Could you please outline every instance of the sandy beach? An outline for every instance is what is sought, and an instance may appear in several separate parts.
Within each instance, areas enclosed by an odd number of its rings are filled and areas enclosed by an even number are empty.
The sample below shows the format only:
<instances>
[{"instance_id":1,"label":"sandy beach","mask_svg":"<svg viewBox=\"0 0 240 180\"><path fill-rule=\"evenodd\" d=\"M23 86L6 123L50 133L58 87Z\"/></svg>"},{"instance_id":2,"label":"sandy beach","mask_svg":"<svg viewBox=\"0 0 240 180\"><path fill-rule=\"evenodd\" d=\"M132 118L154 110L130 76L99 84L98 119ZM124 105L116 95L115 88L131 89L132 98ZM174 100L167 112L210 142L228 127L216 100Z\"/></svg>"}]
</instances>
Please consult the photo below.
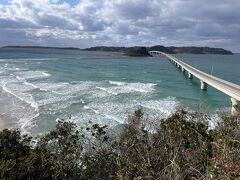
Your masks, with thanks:
<instances>
[{"instance_id":1,"label":"sandy beach","mask_svg":"<svg viewBox=\"0 0 240 180\"><path fill-rule=\"evenodd\" d=\"M0 117L0 130L3 130L5 127L4 122Z\"/></svg>"},{"instance_id":2,"label":"sandy beach","mask_svg":"<svg viewBox=\"0 0 240 180\"><path fill-rule=\"evenodd\" d=\"M14 117L10 115L15 114L11 112L15 112L10 108L14 106L16 101L14 99L11 94L4 92L0 86L0 130L7 128L9 129L14 128L16 128L16 125L17 119Z\"/></svg>"},{"instance_id":3,"label":"sandy beach","mask_svg":"<svg viewBox=\"0 0 240 180\"><path fill-rule=\"evenodd\" d=\"M16 128L16 121L14 120L10 117L6 117L2 115L0 115L0 130L7 129L8 129Z\"/></svg>"},{"instance_id":4,"label":"sandy beach","mask_svg":"<svg viewBox=\"0 0 240 180\"><path fill-rule=\"evenodd\" d=\"M6 123L5 124L6 120L5 121L3 117L0 113L0 130L2 130L6 128L7 128ZM3 104L5 101L5 93L3 93L1 86L0 88L0 104L3 105ZM0 109L2 112L3 108L1 105Z\"/></svg>"},{"instance_id":5,"label":"sandy beach","mask_svg":"<svg viewBox=\"0 0 240 180\"><path fill-rule=\"evenodd\" d=\"M31 105L22 100L15 95L10 92L4 91L2 87L0 87L0 129L8 128L9 129L22 128L22 124L20 123L26 123L23 121L20 120L28 120L29 117L33 117L37 114L36 113Z\"/></svg>"}]
</instances>

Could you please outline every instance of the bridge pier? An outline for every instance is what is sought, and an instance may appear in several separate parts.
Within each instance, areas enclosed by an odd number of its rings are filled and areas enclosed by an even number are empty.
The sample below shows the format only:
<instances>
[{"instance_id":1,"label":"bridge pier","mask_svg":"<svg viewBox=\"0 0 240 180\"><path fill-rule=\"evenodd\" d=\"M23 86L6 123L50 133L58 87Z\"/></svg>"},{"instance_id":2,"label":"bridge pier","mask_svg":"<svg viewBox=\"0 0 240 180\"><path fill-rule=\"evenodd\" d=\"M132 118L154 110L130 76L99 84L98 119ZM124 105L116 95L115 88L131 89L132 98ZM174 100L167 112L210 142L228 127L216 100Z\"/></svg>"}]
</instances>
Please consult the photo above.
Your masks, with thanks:
<instances>
[{"instance_id":1,"label":"bridge pier","mask_svg":"<svg viewBox=\"0 0 240 180\"><path fill-rule=\"evenodd\" d=\"M185 70L182 66L181 68L182 72L185 72Z\"/></svg>"},{"instance_id":2,"label":"bridge pier","mask_svg":"<svg viewBox=\"0 0 240 180\"><path fill-rule=\"evenodd\" d=\"M201 81L201 90L207 90L207 83L201 80L200 83Z\"/></svg>"},{"instance_id":3,"label":"bridge pier","mask_svg":"<svg viewBox=\"0 0 240 180\"><path fill-rule=\"evenodd\" d=\"M179 60L180 59L175 58L172 56L162 52L160 53L164 56L174 64L175 64L177 68L184 72L185 71L188 76L189 80L193 78L193 76L200 80L201 86L201 90L207 90L207 86L209 85L226 94L231 98L232 105L231 114L235 116L236 115L240 115L240 86L223 80L219 78L213 76L209 74L203 72L191 66L186 63Z\"/></svg>"},{"instance_id":4,"label":"bridge pier","mask_svg":"<svg viewBox=\"0 0 240 180\"><path fill-rule=\"evenodd\" d=\"M193 75L192 74L188 72L188 77L189 79L193 79Z\"/></svg>"},{"instance_id":5,"label":"bridge pier","mask_svg":"<svg viewBox=\"0 0 240 180\"><path fill-rule=\"evenodd\" d=\"M239 110L239 101L235 100L237 99L231 98L232 105L231 114L233 116L235 116L239 114L240 113Z\"/></svg>"}]
</instances>

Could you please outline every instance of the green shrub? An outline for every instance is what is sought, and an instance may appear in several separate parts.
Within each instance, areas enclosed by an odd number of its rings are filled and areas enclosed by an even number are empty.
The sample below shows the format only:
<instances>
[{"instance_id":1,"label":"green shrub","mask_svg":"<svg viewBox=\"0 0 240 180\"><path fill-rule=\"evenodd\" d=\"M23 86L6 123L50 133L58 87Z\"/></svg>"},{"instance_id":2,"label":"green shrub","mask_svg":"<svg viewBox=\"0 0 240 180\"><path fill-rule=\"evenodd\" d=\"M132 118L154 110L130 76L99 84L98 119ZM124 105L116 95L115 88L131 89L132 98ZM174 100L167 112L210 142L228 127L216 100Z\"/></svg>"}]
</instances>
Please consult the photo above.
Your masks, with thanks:
<instances>
[{"instance_id":1,"label":"green shrub","mask_svg":"<svg viewBox=\"0 0 240 180\"><path fill-rule=\"evenodd\" d=\"M117 137L110 134L107 126L102 126L90 122L88 127L84 129L77 127L73 122L59 121L55 129L37 140L33 147L32 138L26 135L22 135L18 130L4 130L0 132L0 171L1 179L125 179L234 179L240 178L240 121L239 117L225 117L213 130L209 130L208 125L203 116L180 111L175 113L170 117L166 119L159 120L159 125L150 131L146 130L143 114L143 110L140 108L131 115L123 126L121 134Z\"/></svg>"}]
</instances>

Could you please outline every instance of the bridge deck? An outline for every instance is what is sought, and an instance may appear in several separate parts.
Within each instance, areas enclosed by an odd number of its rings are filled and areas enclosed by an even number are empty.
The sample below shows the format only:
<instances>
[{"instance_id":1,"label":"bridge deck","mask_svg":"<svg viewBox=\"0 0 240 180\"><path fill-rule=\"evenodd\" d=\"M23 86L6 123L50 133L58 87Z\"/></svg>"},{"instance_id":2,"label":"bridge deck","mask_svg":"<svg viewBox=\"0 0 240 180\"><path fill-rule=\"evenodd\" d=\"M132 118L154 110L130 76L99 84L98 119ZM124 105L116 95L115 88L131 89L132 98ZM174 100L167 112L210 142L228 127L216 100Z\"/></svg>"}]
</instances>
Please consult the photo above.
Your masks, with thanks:
<instances>
[{"instance_id":1,"label":"bridge deck","mask_svg":"<svg viewBox=\"0 0 240 180\"><path fill-rule=\"evenodd\" d=\"M207 84L230 96L233 104L234 106L238 104L238 101L240 101L240 86L238 85L227 81L216 77L199 70L193 67L182 61L181 61L174 57L168 54L162 52L156 51L150 51L151 54L161 54L175 64L181 67L181 68L200 80L206 84ZM232 110L232 112L234 111L236 110Z\"/></svg>"}]
</instances>

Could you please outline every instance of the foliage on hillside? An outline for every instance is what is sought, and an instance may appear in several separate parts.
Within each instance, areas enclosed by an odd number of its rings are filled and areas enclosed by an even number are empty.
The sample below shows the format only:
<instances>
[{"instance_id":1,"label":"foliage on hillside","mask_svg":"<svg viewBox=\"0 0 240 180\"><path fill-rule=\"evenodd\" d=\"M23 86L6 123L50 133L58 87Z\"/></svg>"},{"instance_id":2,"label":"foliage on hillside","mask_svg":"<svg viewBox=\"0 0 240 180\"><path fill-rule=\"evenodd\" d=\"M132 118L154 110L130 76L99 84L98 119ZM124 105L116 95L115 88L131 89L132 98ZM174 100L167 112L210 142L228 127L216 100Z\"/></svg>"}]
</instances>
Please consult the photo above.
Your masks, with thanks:
<instances>
[{"instance_id":1,"label":"foliage on hillside","mask_svg":"<svg viewBox=\"0 0 240 180\"><path fill-rule=\"evenodd\" d=\"M202 47L191 46L185 47L176 47L172 46L168 47L160 45L154 45L156 46L147 47L143 47L145 48L149 51L160 51L165 53L176 54L215 54L232 55L233 53L231 51L220 48ZM116 52L125 52L134 50L137 47L130 47L104 46L95 46L97 47L92 47L84 49L82 50L93 51L99 51Z\"/></svg>"},{"instance_id":2,"label":"foliage on hillside","mask_svg":"<svg viewBox=\"0 0 240 180\"><path fill-rule=\"evenodd\" d=\"M148 51L146 47L139 47L135 46L137 47L131 47L126 50L124 54L126 56L132 56L139 57L143 57L147 56L145 57L151 56Z\"/></svg>"},{"instance_id":3,"label":"foliage on hillside","mask_svg":"<svg viewBox=\"0 0 240 180\"><path fill-rule=\"evenodd\" d=\"M71 122L59 121L55 129L34 142L32 138L28 136L22 136L18 130L3 130L0 134L0 178L3 179L125 179L214 179L234 179L240 178L240 117L226 117L217 126L214 130L209 130L208 126L203 116L192 115L184 111L177 112L170 117L159 121L159 125L154 132L147 131L144 124L142 110L138 109L133 115L129 117L119 137L115 137L110 134L107 126L101 126L90 122L87 128L77 128L75 124Z\"/></svg>"}]
</instances>

